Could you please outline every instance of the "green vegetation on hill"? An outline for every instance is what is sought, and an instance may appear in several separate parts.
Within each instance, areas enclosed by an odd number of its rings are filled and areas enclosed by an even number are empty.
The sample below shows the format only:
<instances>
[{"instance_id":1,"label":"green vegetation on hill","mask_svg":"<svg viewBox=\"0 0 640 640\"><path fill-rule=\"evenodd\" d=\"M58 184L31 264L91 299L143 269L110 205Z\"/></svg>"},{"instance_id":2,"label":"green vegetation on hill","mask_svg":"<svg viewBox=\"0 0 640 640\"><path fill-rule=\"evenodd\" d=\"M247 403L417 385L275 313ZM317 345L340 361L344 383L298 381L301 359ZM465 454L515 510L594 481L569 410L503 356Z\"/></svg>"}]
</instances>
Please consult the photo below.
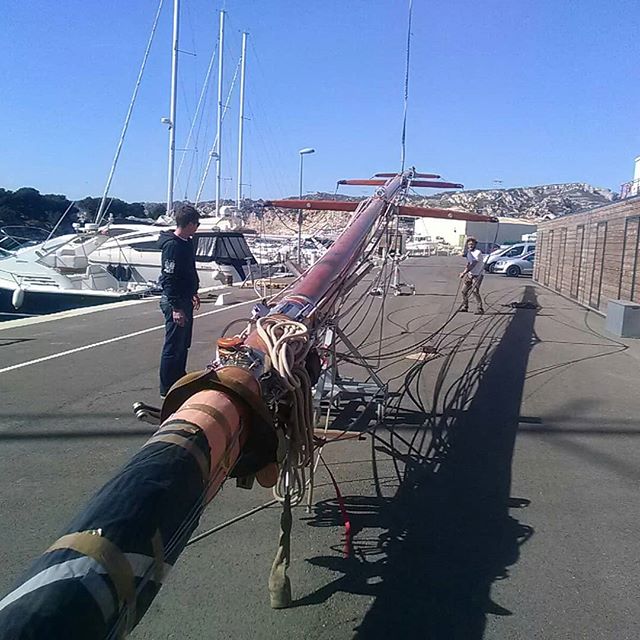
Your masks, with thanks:
<instances>
[{"instance_id":1,"label":"green vegetation on hill","mask_svg":"<svg viewBox=\"0 0 640 640\"><path fill-rule=\"evenodd\" d=\"M15 225L33 226L50 229L56 224L65 211L69 211L59 230L71 229L71 223L77 221L79 213L84 213L88 221L94 220L100 204L100 198L88 197L75 202L73 207L69 208L72 203L65 195L53 194L41 194L36 188L24 187L14 191L0 188L0 226ZM147 216L156 217L164 211L164 205L155 205L148 208L142 203L128 203L114 197L109 203L108 213L115 218L137 217L142 218Z\"/></svg>"},{"instance_id":2,"label":"green vegetation on hill","mask_svg":"<svg viewBox=\"0 0 640 640\"><path fill-rule=\"evenodd\" d=\"M20 225L37 226L50 229L59 219L62 214L67 210L71 203L64 195L52 194L44 195L34 188L26 187L13 191L0 188L0 225ZM69 223L75 220L78 209L74 207L69 213Z\"/></svg>"}]
</instances>

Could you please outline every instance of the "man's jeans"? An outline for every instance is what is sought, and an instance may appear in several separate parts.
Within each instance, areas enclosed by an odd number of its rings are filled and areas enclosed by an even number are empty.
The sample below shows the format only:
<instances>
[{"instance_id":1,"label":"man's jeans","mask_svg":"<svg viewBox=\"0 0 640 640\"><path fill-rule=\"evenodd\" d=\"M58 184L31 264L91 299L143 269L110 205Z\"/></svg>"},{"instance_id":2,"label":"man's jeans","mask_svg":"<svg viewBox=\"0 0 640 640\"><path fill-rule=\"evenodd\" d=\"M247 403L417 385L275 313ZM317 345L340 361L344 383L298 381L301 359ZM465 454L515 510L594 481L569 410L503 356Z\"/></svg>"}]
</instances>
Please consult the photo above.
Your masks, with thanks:
<instances>
[{"instance_id":1,"label":"man's jeans","mask_svg":"<svg viewBox=\"0 0 640 640\"><path fill-rule=\"evenodd\" d=\"M160 395L165 396L172 385L186 373L186 365L188 350L191 344L193 325L193 305L191 301L181 301L181 309L185 312L187 320L183 328L173 321L172 308L167 299L163 296L160 302L160 306L165 318L165 340L162 352L160 366Z\"/></svg>"},{"instance_id":2,"label":"man's jeans","mask_svg":"<svg viewBox=\"0 0 640 640\"><path fill-rule=\"evenodd\" d=\"M483 274L477 275L466 274L464 278L462 289L462 297L463 301L462 308L468 309L470 294L473 295L478 305L478 309L482 311L483 309L483 302L480 293L480 288L483 278Z\"/></svg>"}]
</instances>

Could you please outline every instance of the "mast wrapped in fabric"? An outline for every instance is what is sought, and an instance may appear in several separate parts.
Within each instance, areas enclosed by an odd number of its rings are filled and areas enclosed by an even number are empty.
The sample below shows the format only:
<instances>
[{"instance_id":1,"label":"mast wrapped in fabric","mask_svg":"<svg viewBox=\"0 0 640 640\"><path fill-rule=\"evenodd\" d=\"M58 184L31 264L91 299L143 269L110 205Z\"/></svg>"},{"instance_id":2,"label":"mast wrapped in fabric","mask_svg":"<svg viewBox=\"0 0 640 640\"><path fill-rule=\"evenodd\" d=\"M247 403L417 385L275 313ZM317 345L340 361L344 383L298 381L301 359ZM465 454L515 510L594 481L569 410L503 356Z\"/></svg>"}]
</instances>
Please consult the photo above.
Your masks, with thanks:
<instances>
[{"instance_id":1,"label":"mast wrapped in fabric","mask_svg":"<svg viewBox=\"0 0 640 640\"><path fill-rule=\"evenodd\" d=\"M214 496L238 458L247 434L241 426L245 409L221 390L198 391L168 419L124 468L94 496L84 510L70 525L63 536L55 542L35 561L18 586L0 602L0 637L4 640L92 638L123 638L143 616L197 525L204 506Z\"/></svg>"}]
</instances>

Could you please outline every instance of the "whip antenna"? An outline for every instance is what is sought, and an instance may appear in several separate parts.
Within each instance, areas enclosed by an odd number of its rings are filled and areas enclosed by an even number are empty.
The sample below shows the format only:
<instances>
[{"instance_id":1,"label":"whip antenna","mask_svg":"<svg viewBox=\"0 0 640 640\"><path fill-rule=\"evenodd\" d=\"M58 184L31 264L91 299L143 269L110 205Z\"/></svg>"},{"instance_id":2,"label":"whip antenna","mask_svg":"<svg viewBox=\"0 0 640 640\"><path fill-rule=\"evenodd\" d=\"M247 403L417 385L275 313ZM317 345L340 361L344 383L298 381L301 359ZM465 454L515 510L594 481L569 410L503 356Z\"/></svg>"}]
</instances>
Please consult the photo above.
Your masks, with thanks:
<instances>
[{"instance_id":1,"label":"whip antenna","mask_svg":"<svg viewBox=\"0 0 640 640\"><path fill-rule=\"evenodd\" d=\"M410 58L412 12L413 0L409 0L408 17L407 43L406 50L406 65L405 74L404 97L403 122L401 144L401 171L404 171L405 167L406 143L406 134L407 114L408 100L409 80Z\"/></svg>"}]
</instances>

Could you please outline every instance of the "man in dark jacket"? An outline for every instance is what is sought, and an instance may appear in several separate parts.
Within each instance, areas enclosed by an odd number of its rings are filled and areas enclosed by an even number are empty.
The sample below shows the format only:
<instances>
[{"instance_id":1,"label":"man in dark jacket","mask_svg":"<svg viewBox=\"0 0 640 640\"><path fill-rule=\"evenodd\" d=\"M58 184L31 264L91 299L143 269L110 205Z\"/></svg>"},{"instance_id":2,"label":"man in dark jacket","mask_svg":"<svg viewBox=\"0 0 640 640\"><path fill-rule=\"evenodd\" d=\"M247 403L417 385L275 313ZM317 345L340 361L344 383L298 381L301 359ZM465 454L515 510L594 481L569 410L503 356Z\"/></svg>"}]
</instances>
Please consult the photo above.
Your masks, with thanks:
<instances>
[{"instance_id":1,"label":"man in dark jacket","mask_svg":"<svg viewBox=\"0 0 640 640\"><path fill-rule=\"evenodd\" d=\"M199 225L199 213L192 205L182 205L175 211L176 231L162 231L158 243L162 251L160 283L162 290L160 306L165 318L165 340L162 352L160 367L160 394L164 397L172 385L186 373L186 365L188 350L191 344L193 324L193 311L199 309L200 301L198 294L199 280L195 265L195 252L192 237Z\"/></svg>"}]
</instances>

